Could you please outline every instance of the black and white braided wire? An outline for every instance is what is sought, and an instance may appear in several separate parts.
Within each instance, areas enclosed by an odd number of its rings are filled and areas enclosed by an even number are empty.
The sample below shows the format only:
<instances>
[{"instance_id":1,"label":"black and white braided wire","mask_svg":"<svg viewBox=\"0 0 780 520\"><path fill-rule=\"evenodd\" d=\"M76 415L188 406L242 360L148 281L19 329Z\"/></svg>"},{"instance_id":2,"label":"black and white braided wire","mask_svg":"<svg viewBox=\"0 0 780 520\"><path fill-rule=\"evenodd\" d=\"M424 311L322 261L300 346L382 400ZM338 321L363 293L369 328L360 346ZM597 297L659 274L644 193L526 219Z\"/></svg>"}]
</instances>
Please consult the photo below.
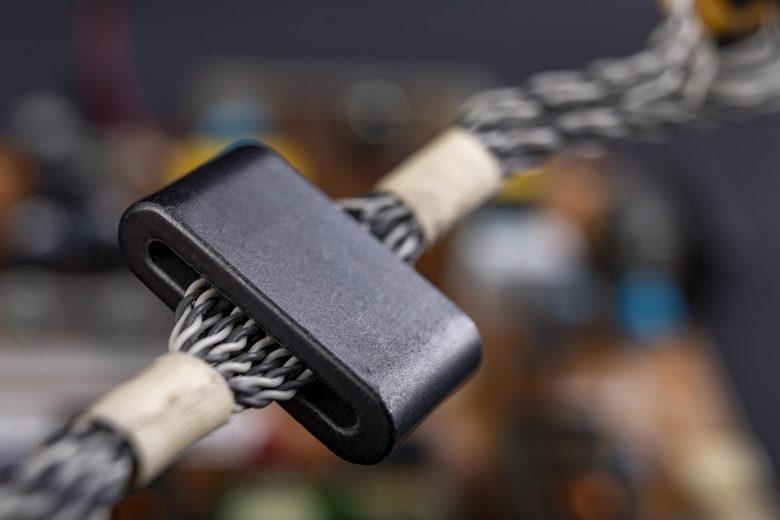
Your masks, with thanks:
<instances>
[{"instance_id":1,"label":"black and white braided wire","mask_svg":"<svg viewBox=\"0 0 780 520\"><path fill-rule=\"evenodd\" d=\"M424 239L422 230L411 210L401 201L393 195L384 193L371 193L360 197L341 199L338 202L340 206L400 259L408 263L414 262L422 253L424 249Z\"/></svg>"},{"instance_id":2,"label":"black and white braided wire","mask_svg":"<svg viewBox=\"0 0 780 520\"><path fill-rule=\"evenodd\" d=\"M750 119L776 110L780 101L780 35L776 18L764 24L756 33L740 41L719 47L696 16L693 0L678 0L670 3L670 15L651 35L645 50L625 58L597 60L581 70L544 72L532 76L521 86L487 90L473 96L463 107L459 125L476 137L499 161L507 177L537 165L551 156L578 145L639 138L647 136L660 137L671 127L701 122L710 124Z\"/></svg>"},{"instance_id":3,"label":"black and white braided wire","mask_svg":"<svg viewBox=\"0 0 780 520\"><path fill-rule=\"evenodd\" d=\"M204 278L198 278L187 290L175 313L175 325L170 337L169 350L185 352L200 358L215 367L227 381L234 396L237 412L247 408L262 408L275 401L291 399L299 389L315 379L313 374L266 332L242 311L228 300Z\"/></svg>"},{"instance_id":4,"label":"black and white braided wire","mask_svg":"<svg viewBox=\"0 0 780 520\"><path fill-rule=\"evenodd\" d=\"M12 470L11 474L0 486L0 517L4 520L100 520L106 518L106 509L120 500L126 495L135 467L135 461L131 448L125 439L112 430L98 424L75 420L67 425L22 464Z\"/></svg>"},{"instance_id":5,"label":"black and white braided wire","mask_svg":"<svg viewBox=\"0 0 780 520\"><path fill-rule=\"evenodd\" d=\"M555 155L580 145L662 136L673 128L685 125L749 121L780 109L780 32L776 18L763 25L754 35L720 47L704 28L695 11L693 0L673 0L668 18L650 35L646 49L636 54L622 58L597 60L579 71L554 71L534 74L523 85L487 90L476 94L464 104L457 124L474 136L497 158L506 177L527 171ZM395 196L380 193L344 200L345 209L388 245L402 252L401 258L412 260L420 256L427 245L413 214Z\"/></svg>"}]
</instances>

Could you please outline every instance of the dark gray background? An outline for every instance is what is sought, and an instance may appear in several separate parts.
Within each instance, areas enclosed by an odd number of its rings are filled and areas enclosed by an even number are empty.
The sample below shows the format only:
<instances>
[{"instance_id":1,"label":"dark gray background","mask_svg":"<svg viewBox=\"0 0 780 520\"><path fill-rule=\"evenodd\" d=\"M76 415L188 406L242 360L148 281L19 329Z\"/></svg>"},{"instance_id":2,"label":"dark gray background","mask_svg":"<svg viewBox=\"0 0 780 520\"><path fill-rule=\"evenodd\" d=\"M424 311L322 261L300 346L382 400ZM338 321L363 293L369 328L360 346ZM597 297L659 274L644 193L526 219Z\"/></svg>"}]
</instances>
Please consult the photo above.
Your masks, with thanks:
<instances>
[{"instance_id":1,"label":"dark gray background","mask_svg":"<svg viewBox=\"0 0 780 520\"><path fill-rule=\"evenodd\" d=\"M330 1L206 0L131 0L134 19L134 63L139 82L152 107L163 118L175 111L182 83L199 58L212 53L262 57L365 58L468 61L491 65L511 80L545 68L573 67L595 57L624 54L639 49L659 17L652 0L334 0ZM52 86L73 87L74 81L71 35L73 0L2 0L0 22L0 103L32 87Z\"/></svg>"}]
</instances>

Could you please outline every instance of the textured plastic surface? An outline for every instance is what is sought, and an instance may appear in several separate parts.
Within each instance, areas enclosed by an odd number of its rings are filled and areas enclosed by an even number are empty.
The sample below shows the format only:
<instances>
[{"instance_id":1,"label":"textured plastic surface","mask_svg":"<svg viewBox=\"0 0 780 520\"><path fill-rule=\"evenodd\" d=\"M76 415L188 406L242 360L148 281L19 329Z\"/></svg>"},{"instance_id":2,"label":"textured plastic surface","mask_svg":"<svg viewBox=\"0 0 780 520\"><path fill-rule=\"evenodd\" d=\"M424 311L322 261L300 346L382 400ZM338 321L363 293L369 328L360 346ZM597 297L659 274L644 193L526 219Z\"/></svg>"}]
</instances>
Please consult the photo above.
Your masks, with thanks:
<instances>
[{"instance_id":1,"label":"textured plastic surface","mask_svg":"<svg viewBox=\"0 0 780 520\"><path fill-rule=\"evenodd\" d=\"M120 243L130 269L172 308L178 303L187 284L202 274L305 364L321 379L283 406L317 438L345 460L370 464L385 458L425 416L474 371L480 359L480 338L472 321L419 274L401 262L271 150L259 145L236 148L128 209L120 224Z\"/></svg>"}]
</instances>

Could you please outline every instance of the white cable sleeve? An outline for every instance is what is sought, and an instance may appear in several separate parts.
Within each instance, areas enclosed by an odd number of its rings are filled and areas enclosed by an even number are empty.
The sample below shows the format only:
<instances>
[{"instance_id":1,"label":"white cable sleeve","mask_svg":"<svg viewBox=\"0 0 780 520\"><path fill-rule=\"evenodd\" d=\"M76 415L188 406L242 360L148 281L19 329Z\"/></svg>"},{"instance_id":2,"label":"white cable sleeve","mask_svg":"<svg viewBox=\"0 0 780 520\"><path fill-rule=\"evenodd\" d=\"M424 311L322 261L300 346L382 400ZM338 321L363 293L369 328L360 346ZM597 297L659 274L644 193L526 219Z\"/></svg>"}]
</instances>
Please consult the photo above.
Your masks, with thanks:
<instances>
[{"instance_id":1,"label":"white cable sleeve","mask_svg":"<svg viewBox=\"0 0 780 520\"><path fill-rule=\"evenodd\" d=\"M427 243L432 244L461 218L481 205L498 192L502 184L502 170L497 160L475 136L460 128L451 128L412 156L379 182L376 190L394 195L404 202L414 214L423 231Z\"/></svg>"},{"instance_id":2,"label":"white cable sleeve","mask_svg":"<svg viewBox=\"0 0 780 520\"><path fill-rule=\"evenodd\" d=\"M198 440L227 422L233 412L235 405L232 393L227 383L217 370L198 358L181 352L173 352L160 357L147 369L107 394L84 413L84 418L101 422L114 428L123 434L134 449L138 466L134 484L139 487L149 483L182 452Z\"/></svg>"}]
</instances>

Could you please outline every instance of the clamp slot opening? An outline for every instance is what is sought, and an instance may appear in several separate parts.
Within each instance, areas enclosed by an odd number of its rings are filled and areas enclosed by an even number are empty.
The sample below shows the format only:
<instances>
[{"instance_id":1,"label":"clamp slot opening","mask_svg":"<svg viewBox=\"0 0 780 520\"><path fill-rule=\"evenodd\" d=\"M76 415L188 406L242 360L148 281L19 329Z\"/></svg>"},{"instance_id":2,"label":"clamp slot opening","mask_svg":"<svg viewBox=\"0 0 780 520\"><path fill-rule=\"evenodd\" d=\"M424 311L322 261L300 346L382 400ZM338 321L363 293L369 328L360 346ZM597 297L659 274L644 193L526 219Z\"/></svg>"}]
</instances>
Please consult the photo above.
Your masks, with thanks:
<instances>
[{"instance_id":1,"label":"clamp slot opening","mask_svg":"<svg viewBox=\"0 0 780 520\"><path fill-rule=\"evenodd\" d=\"M148 245L148 256L154 266L158 271L167 281L175 286L179 291L183 295L189 285L200 277L198 273L167 245L159 240L151 240Z\"/></svg>"},{"instance_id":2,"label":"clamp slot opening","mask_svg":"<svg viewBox=\"0 0 780 520\"><path fill-rule=\"evenodd\" d=\"M357 413L354 408L322 381L319 379L299 391L298 396L304 399L309 405L313 409L320 412L325 419L332 423L332 425L346 432L352 430L358 426L359 418Z\"/></svg>"}]
</instances>

